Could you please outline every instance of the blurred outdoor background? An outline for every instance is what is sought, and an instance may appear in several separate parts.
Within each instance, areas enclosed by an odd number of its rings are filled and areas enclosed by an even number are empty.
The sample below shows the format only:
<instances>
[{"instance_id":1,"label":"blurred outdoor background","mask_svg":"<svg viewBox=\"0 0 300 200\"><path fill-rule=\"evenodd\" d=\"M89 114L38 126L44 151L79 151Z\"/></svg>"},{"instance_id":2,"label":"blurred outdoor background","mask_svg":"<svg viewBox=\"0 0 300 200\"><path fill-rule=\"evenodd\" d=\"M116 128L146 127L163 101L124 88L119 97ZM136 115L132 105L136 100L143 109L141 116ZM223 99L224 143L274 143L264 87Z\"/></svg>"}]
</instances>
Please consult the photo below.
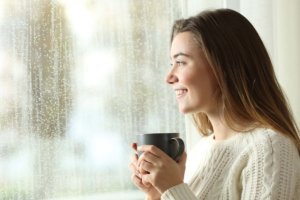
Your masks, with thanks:
<instances>
[{"instance_id":1,"label":"blurred outdoor background","mask_svg":"<svg viewBox=\"0 0 300 200\"><path fill-rule=\"evenodd\" d=\"M111 200L128 199L132 200L143 199L143 194L136 189L131 182L128 166L131 153L131 143L135 141L135 134L140 132L179 131L190 149L196 137L189 119L179 113L173 92L164 82L164 78L169 68L170 31L174 20L196 14L204 9L226 7L234 9L245 15L257 29L265 43L273 61L278 78L287 94L298 123L300 125L300 81L299 77L300 73L300 0L294 0L162 0L0 0L0 200L71 200L96 199Z\"/></svg>"}]
</instances>

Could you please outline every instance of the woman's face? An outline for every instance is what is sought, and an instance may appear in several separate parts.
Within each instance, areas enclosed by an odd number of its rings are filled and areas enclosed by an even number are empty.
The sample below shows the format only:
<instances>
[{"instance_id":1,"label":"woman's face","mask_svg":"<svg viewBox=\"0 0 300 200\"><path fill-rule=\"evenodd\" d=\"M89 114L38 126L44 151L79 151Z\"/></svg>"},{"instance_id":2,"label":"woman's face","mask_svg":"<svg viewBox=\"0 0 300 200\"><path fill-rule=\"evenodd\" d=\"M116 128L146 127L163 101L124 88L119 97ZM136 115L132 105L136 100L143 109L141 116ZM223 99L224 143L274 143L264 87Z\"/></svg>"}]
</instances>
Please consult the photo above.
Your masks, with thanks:
<instances>
[{"instance_id":1,"label":"woman's face","mask_svg":"<svg viewBox=\"0 0 300 200\"><path fill-rule=\"evenodd\" d=\"M201 49L199 45L194 38L192 32L183 32L176 35L173 40L171 47L171 61L172 67L170 71L166 77L166 82L170 84L174 90L179 107L180 112L185 113L194 113L203 112L207 114L211 112L215 112L217 108L216 105L217 100L216 98L217 84L213 74L210 66Z\"/></svg>"}]
</instances>

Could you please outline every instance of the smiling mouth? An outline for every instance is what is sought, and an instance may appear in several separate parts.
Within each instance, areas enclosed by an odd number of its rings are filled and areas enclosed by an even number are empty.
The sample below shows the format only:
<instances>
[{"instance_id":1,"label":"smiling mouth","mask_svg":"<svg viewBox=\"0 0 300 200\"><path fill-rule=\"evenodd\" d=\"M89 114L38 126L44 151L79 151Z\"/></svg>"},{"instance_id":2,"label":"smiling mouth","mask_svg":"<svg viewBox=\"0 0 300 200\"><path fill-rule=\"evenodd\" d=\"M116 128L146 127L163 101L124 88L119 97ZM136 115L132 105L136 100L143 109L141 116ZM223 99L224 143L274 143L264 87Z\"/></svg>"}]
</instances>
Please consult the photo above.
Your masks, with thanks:
<instances>
[{"instance_id":1,"label":"smiling mouth","mask_svg":"<svg viewBox=\"0 0 300 200\"><path fill-rule=\"evenodd\" d=\"M187 89L176 89L175 92L177 98L182 96L187 93Z\"/></svg>"}]
</instances>

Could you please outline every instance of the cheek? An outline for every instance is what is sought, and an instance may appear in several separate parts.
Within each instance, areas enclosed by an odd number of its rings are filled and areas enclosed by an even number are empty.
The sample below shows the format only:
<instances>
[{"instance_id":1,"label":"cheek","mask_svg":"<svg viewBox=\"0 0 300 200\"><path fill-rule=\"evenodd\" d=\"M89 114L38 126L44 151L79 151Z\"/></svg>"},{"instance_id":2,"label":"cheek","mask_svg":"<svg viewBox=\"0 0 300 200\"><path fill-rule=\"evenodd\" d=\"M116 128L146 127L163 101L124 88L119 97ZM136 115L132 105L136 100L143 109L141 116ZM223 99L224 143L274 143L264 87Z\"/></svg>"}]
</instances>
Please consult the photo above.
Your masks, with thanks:
<instances>
[{"instance_id":1,"label":"cheek","mask_svg":"<svg viewBox=\"0 0 300 200\"><path fill-rule=\"evenodd\" d=\"M201 80L201 76L198 73L191 70L187 70L183 72L180 81L181 79L181 83L189 87L196 85L199 80Z\"/></svg>"},{"instance_id":2,"label":"cheek","mask_svg":"<svg viewBox=\"0 0 300 200\"><path fill-rule=\"evenodd\" d=\"M194 84L194 89L193 89L198 95L199 96L203 98L212 98L212 96L215 92L217 87L216 86L216 82L214 78L213 77L206 73L202 73L200 76L200 74L193 79L190 79L190 81L194 81L193 86Z\"/></svg>"}]
</instances>

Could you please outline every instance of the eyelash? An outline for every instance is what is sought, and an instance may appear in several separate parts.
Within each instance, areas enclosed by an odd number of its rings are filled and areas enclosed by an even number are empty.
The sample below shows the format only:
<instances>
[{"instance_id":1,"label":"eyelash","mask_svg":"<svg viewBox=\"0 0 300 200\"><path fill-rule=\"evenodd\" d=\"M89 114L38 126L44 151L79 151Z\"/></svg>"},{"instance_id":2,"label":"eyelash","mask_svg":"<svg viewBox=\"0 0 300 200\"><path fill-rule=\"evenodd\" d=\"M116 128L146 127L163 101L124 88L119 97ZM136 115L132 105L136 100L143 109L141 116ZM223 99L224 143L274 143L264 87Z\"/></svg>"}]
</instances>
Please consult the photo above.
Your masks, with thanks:
<instances>
[{"instance_id":1,"label":"eyelash","mask_svg":"<svg viewBox=\"0 0 300 200\"><path fill-rule=\"evenodd\" d=\"M181 61L175 61L175 63L176 65L181 66L187 64L185 62ZM170 63L171 66L175 65L172 63Z\"/></svg>"}]
</instances>

